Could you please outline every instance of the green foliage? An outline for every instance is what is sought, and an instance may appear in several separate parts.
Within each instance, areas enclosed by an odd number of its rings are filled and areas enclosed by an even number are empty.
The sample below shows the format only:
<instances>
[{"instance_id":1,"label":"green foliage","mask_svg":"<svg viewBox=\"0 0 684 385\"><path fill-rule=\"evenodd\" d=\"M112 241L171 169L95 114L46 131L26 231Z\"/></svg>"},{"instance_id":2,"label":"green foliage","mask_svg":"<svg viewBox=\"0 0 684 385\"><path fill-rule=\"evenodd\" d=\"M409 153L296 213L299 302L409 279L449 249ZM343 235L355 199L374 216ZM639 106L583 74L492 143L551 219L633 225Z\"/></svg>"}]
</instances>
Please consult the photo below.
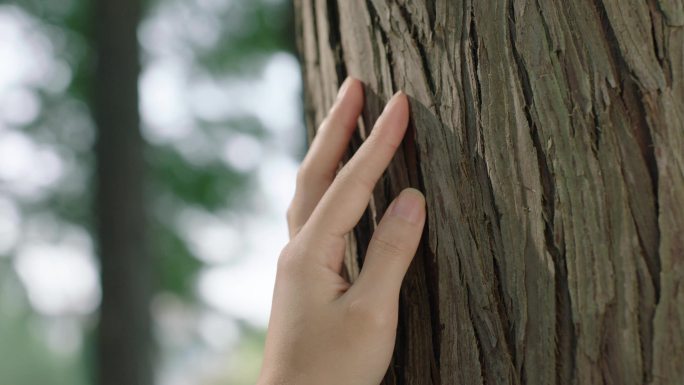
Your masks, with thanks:
<instances>
[{"instance_id":1,"label":"green foliage","mask_svg":"<svg viewBox=\"0 0 684 385\"><path fill-rule=\"evenodd\" d=\"M276 2L259 0L236 2L225 12L221 15L221 23L224 27L222 31L218 46L209 50L197 50L200 63L213 73L223 74L252 73L259 69L258 64L270 54L279 51L295 52L294 23L294 15L291 2L287 1Z\"/></svg>"},{"instance_id":2,"label":"green foliage","mask_svg":"<svg viewBox=\"0 0 684 385\"><path fill-rule=\"evenodd\" d=\"M34 317L23 317L15 319L9 319L5 317L0 317L0 339L2 343L0 347L0 382L4 384L40 384L63 385L86 385L84 376L85 370L78 357L65 357L56 355L47 348L44 343L35 333L31 334L31 328L26 326L30 326L37 322L42 322Z\"/></svg>"},{"instance_id":3,"label":"green foliage","mask_svg":"<svg viewBox=\"0 0 684 385\"><path fill-rule=\"evenodd\" d=\"M196 165L189 162L171 148L165 147L155 147L150 149L150 153L148 157L151 169L150 174L153 190L158 193L169 192L187 204L196 205L209 209L218 209L230 202L234 202L236 195L243 190L249 177L229 169L217 161L204 165Z\"/></svg>"},{"instance_id":4,"label":"green foliage","mask_svg":"<svg viewBox=\"0 0 684 385\"><path fill-rule=\"evenodd\" d=\"M152 223L151 232L152 248L156 251L154 264L158 290L171 293L190 301L195 300L192 296L195 273L201 268L202 264L198 259L193 257L186 244L178 235L175 229L155 219Z\"/></svg>"}]
</instances>

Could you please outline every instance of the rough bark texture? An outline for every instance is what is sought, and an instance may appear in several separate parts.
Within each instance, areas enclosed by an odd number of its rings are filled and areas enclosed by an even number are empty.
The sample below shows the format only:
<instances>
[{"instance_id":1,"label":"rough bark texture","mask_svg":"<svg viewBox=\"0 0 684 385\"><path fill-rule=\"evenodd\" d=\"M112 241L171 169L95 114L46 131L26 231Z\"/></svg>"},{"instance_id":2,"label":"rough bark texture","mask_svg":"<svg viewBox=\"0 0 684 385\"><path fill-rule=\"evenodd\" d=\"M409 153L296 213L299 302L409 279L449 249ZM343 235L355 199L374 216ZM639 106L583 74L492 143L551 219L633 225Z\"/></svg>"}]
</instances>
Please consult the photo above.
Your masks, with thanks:
<instances>
[{"instance_id":1,"label":"rough bark texture","mask_svg":"<svg viewBox=\"0 0 684 385\"><path fill-rule=\"evenodd\" d=\"M424 240L403 287L397 349L384 384L684 384L684 2L680 0L518 0L496 1L456 0L295 0L299 44L304 71L307 122L311 138L333 101L337 87L348 73L366 82L366 109L350 152L362 142L389 96L401 88L411 97L412 127L402 148L375 192L367 213L349 240L346 268L352 281L362 264L365 246L390 199L405 186L419 187L428 200L428 222Z\"/></svg>"},{"instance_id":2,"label":"rough bark texture","mask_svg":"<svg viewBox=\"0 0 684 385\"><path fill-rule=\"evenodd\" d=\"M98 130L96 147L97 179L96 209L98 242L101 265L102 299L99 319L97 357L97 380L99 385L153 385L149 304L151 293L151 258L145 246L145 223L143 142L139 128L138 96L137 85L140 66L136 31L140 15L140 0L99 0L94 3L96 32L95 45L97 59L94 86L93 108Z\"/></svg>"}]
</instances>

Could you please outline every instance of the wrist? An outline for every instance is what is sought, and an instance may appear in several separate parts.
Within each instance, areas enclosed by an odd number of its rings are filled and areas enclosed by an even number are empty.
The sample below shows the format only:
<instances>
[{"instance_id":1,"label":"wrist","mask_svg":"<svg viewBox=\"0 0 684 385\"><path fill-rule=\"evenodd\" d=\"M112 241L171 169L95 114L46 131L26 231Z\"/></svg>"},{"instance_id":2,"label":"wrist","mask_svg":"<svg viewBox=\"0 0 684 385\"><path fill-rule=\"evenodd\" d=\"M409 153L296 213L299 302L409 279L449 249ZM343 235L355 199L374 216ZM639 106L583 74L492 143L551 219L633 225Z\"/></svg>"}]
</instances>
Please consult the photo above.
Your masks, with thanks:
<instances>
[{"instance_id":1,"label":"wrist","mask_svg":"<svg viewBox=\"0 0 684 385\"><path fill-rule=\"evenodd\" d=\"M256 384L257 385L319 385L317 381L313 381L307 374L301 373L295 374L290 370L271 370L267 368L262 368L262 371Z\"/></svg>"},{"instance_id":2,"label":"wrist","mask_svg":"<svg viewBox=\"0 0 684 385\"><path fill-rule=\"evenodd\" d=\"M261 376L263 377L260 377L256 384L257 385L294 385L294 382L292 382L276 378L271 377L267 377Z\"/></svg>"},{"instance_id":3,"label":"wrist","mask_svg":"<svg viewBox=\"0 0 684 385\"><path fill-rule=\"evenodd\" d=\"M278 375L272 371L262 367L262 371L257 381L256 385L294 385L294 382L285 379L285 377Z\"/></svg>"}]
</instances>

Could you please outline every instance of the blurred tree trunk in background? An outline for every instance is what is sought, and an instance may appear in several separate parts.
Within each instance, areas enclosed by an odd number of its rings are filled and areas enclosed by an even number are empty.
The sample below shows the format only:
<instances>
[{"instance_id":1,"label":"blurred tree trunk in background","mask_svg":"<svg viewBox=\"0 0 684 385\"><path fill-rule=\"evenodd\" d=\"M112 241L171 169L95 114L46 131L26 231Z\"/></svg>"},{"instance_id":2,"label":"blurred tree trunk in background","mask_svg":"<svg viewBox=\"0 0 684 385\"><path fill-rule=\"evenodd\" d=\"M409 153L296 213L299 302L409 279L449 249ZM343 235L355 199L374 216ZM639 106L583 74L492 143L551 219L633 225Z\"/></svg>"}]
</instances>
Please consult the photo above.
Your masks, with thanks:
<instances>
[{"instance_id":1,"label":"blurred tree trunk in background","mask_svg":"<svg viewBox=\"0 0 684 385\"><path fill-rule=\"evenodd\" d=\"M346 268L351 279L356 278L368 239L391 198L408 185L424 190L428 203L428 224L423 243L402 290L398 345L385 384L684 384L684 3L674 0L485 1L463 0L296 0L299 47L304 68L306 114L310 137L332 103L339 84L348 73L366 82L366 109L351 151L360 144L391 94L401 88L411 96L412 130L376 192L366 215L350 238Z\"/></svg>"},{"instance_id":2,"label":"blurred tree trunk in background","mask_svg":"<svg viewBox=\"0 0 684 385\"><path fill-rule=\"evenodd\" d=\"M141 9L140 0L95 0L95 34L96 66L93 107L98 130L96 147L97 169L97 212L99 247L101 262L102 297L98 335L98 349L97 376L100 385L151 385L153 381L149 308L151 285L151 259L145 243L146 225L143 184L144 177L143 142L140 132L138 104L138 78L140 70L137 30Z\"/></svg>"}]
</instances>

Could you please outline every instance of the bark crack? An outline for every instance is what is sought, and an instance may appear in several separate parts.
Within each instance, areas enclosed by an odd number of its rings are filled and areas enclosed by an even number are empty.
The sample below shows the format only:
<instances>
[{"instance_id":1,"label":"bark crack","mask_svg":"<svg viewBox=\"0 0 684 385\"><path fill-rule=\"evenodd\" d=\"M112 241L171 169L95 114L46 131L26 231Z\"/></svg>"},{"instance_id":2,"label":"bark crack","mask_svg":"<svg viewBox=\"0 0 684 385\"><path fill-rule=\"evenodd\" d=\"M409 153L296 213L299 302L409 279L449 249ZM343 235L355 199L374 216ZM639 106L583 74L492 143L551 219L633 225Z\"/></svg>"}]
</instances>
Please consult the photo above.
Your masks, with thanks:
<instances>
[{"instance_id":1,"label":"bark crack","mask_svg":"<svg viewBox=\"0 0 684 385\"><path fill-rule=\"evenodd\" d=\"M658 170L653 139L648 119L650 115L644 104L646 100L651 99L651 95L644 92L635 82L634 74L621 53L616 35L608 19L606 10L601 0L593 0L598 13L599 23L603 28L603 34L608 43L610 56L615 74L619 77L620 93L620 98L625 107L628 116L641 150L642 156L649 172L654 201L655 217L659 218L658 183ZM656 306L660 297L660 263L659 248L657 248L653 263L647 260L656 292ZM657 244L660 244L660 228L656 227ZM631 106L635 107L639 112L635 114ZM640 231L637 226L637 234ZM623 71L617 70L621 68Z\"/></svg>"},{"instance_id":2,"label":"bark crack","mask_svg":"<svg viewBox=\"0 0 684 385\"><path fill-rule=\"evenodd\" d=\"M480 81L478 75L478 52L479 46L474 17L474 7L471 2L464 3L463 18L462 22L469 27L463 29L462 43L461 51L461 62L465 64L461 66L461 75L464 80L464 98L459 98L462 102L465 114L465 127L464 132L466 147L469 151L468 155L472 157L480 150L477 147L479 140L478 128L480 124L479 116L482 106Z\"/></svg>"},{"instance_id":3,"label":"bark crack","mask_svg":"<svg viewBox=\"0 0 684 385\"><path fill-rule=\"evenodd\" d=\"M482 112L482 107L481 86L478 74L479 70L479 59L478 55L479 49L479 39L476 28L474 10L474 6L471 6L471 10L470 31L472 38L470 44L471 51L470 53L472 57L474 68L473 78L474 78L476 85L477 110Z\"/></svg>"},{"instance_id":4,"label":"bark crack","mask_svg":"<svg viewBox=\"0 0 684 385\"><path fill-rule=\"evenodd\" d=\"M441 330L442 329L441 322L439 302L439 271L436 256L430 248L428 234L430 233L429 222L430 221L426 220L422 239L417 252L422 256L423 268L425 273L428 297L431 316L432 336L432 348L433 358L431 367L432 381L434 385L441 385L440 372ZM415 126L411 124L407 133L403 148L407 168L411 185L418 186L420 191L425 191L425 186L421 166L420 153L415 142Z\"/></svg>"},{"instance_id":5,"label":"bark crack","mask_svg":"<svg viewBox=\"0 0 684 385\"><path fill-rule=\"evenodd\" d=\"M659 25L662 29L662 13L658 11L658 5L656 4L656 0L648 0L649 14L651 21L651 34L654 51L654 55L660 66L664 70L665 68L665 55L659 50L662 48L662 44L659 43L658 38L659 35L656 29ZM670 82L671 80L666 76L666 81L667 86L671 86ZM654 16L655 17L659 18L658 23L654 20ZM662 71L666 74L668 73L667 71Z\"/></svg>"},{"instance_id":6,"label":"bark crack","mask_svg":"<svg viewBox=\"0 0 684 385\"><path fill-rule=\"evenodd\" d=\"M483 256L490 257L492 261L493 279L493 290L491 296L495 312L502 331L502 341L508 354L504 354L509 361L509 367L514 367L516 356L514 341L515 337L507 309L504 303L503 275L499 265L498 257L505 258L505 251L496 246L501 237L501 214L496 201L492 179L489 173L484 153L484 132L477 119L473 119L478 134L479 144L476 148L477 152L470 154L473 168L480 181L484 202L483 212L485 227L483 245L477 247L483 251ZM469 11L471 17L469 26L470 52L472 63L472 73L477 93L476 97L477 107L472 110L481 112L482 102L479 75L479 40L475 23L474 4L471 2ZM475 327L477 337L481 348L480 354L482 355L482 346L479 335L480 331L478 327ZM476 242L479 237L472 237ZM487 383L487 376L482 380ZM481 359L483 366L487 363ZM489 252L485 252L487 247Z\"/></svg>"},{"instance_id":7,"label":"bark crack","mask_svg":"<svg viewBox=\"0 0 684 385\"><path fill-rule=\"evenodd\" d=\"M382 46L386 52L379 52L377 44L373 44L372 46L374 50L374 58L380 57L380 55L386 55L387 61L387 65L390 76L389 80L392 85L392 91L397 89L395 78L393 64L394 59L392 48L387 35L387 31L385 31L380 22L380 16L374 4L371 0L366 0L366 5L372 22L370 27L371 33L377 30L378 33L382 42ZM376 73L375 78L379 80L383 79L382 73L380 71L381 65L376 64L374 69Z\"/></svg>"},{"instance_id":8,"label":"bark crack","mask_svg":"<svg viewBox=\"0 0 684 385\"><path fill-rule=\"evenodd\" d=\"M327 0L326 7L328 22L328 41L332 52L334 56L335 67L337 76L338 84L345 79L347 75L347 71L344 58L343 48L341 42L341 35L339 17L339 9L337 0Z\"/></svg>"},{"instance_id":9,"label":"bark crack","mask_svg":"<svg viewBox=\"0 0 684 385\"><path fill-rule=\"evenodd\" d=\"M640 149L642 158L646 166L650 179L650 185L653 196L655 216L657 220L659 211L658 190L658 172L657 163L654 151L655 147L650 129L645 117L648 115L643 103L644 96L636 85L629 80L625 80L620 95L620 99L623 104L632 128ZM651 257L645 259L650 274L653 281L657 305L660 295L660 260L657 248L655 249L655 258ZM640 244L643 250L646 250L644 246L642 224L636 222L632 204L629 205L635 225ZM660 231L656 226L656 244L660 244ZM630 199L637 199L637 197L630 197Z\"/></svg>"},{"instance_id":10,"label":"bark crack","mask_svg":"<svg viewBox=\"0 0 684 385\"><path fill-rule=\"evenodd\" d=\"M482 381L482 385L487 385L488 381L486 366L487 361L484 355L483 347L483 343L481 337L478 332L478 330L474 323L474 317L469 298L471 297L469 285L465 283L466 295L465 297L467 302L466 307L468 311L467 313L475 339L478 358L480 369L480 374Z\"/></svg>"},{"instance_id":11,"label":"bark crack","mask_svg":"<svg viewBox=\"0 0 684 385\"><path fill-rule=\"evenodd\" d=\"M529 128L533 146L536 154L541 185L543 190L541 198L544 227L545 248L552 258L555 267L554 284L556 303L556 325L555 330L557 346L555 360L557 367L555 380L557 384L567 384L571 382L576 363L575 359L577 347L577 335L572 318L572 311L568 280L568 275L565 256L563 252L564 248L559 248L554 239L553 225L555 220L555 205L556 197L554 175L541 142L538 128L532 116L531 108L534 104L533 89L528 75L525 70L524 59L518 51L516 43L515 16L513 1L509 1L509 31L510 45L525 103L523 109Z\"/></svg>"},{"instance_id":12,"label":"bark crack","mask_svg":"<svg viewBox=\"0 0 684 385\"><path fill-rule=\"evenodd\" d=\"M430 60L425 48L427 44L421 44L423 39L419 35L419 29L412 19L409 11L403 4L397 4L397 6L403 19L409 30L411 40L418 52L421 60L421 64L423 68L423 72L427 81L428 87L433 97L437 95L437 84L433 75L433 71L431 69L429 60Z\"/></svg>"}]
</instances>

